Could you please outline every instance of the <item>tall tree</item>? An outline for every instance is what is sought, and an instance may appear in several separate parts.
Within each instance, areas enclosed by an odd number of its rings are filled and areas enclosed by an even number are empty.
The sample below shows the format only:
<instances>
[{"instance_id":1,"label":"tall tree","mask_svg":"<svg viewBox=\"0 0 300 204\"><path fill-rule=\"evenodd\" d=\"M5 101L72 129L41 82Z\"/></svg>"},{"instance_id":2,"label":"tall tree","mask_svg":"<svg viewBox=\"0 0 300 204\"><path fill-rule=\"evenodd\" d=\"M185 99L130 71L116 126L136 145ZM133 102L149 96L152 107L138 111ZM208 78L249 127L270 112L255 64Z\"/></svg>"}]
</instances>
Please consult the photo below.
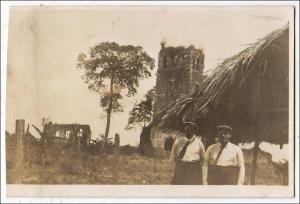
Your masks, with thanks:
<instances>
[{"instance_id":1,"label":"tall tree","mask_svg":"<svg viewBox=\"0 0 300 204\"><path fill-rule=\"evenodd\" d=\"M116 112L122 110L119 101L122 97L120 93L122 89L127 89L127 96L129 97L135 95L137 91L137 87L139 86L139 80L152 76L150 71L154 69L154 59L149 56L140 46L124 45L120 45L115 42L103 42L93 47L91 47L88 55L83 53L79 54L78 59L77 67L83 71L82 79L87 83L90 90L100 94L100 104L105 110L107 114L107 120L105 132L105 143L106 145L109 133L111 115L114 110ZM103 94L103 90L110 90L105 94Z\"/></svg>"},{"instance_id":2,"label":"tall tree","mask_svg":"<svg viewBox=\"0 0 300 204\"><path fill-rule=\"evenodd\" d=\"M128 125L126 127L127 130L134 129L135 129L137 125L141 125L143 128L151 121L153 114L153 108L155 91L155 87L154 87L146 93L145 98L145 99L140 101L139 103L135 103L132 109L129 113Z\"/></svg>"}]
</instances>

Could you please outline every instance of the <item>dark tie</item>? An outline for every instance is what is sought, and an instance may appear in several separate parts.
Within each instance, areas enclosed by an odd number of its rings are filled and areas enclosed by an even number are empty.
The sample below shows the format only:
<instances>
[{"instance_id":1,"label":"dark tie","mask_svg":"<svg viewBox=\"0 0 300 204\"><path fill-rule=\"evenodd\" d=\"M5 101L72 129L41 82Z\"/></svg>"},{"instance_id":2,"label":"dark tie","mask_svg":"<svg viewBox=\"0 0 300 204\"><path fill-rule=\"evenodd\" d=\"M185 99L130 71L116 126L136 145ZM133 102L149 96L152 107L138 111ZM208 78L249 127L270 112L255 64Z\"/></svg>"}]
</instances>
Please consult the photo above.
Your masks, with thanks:
<instances>
[{"instance_id":1,"label":"dark tie","mask_svg":"<svg viewBox=\"0 0 300 204\"><path fill-rule=\"evenodd\" d=\"M215 161L214 160L214 165L217 165L219 159L221 155L223 150L224 150L225 146L226 145L222 145L220 150L219 151Z\"/></svg>"},{"instance_id":2,"label":"dark tie","mask_svg":"<svg viewBox=\"0 0 300 204\"><path fill-rule=\"evenodd\" d=\"M182 159L185 154L186 151L188 146L190 143L190 141L187 141L187 142L183 148L182 149L178 157L178 159Z\"/></svg>"}]
</instances>

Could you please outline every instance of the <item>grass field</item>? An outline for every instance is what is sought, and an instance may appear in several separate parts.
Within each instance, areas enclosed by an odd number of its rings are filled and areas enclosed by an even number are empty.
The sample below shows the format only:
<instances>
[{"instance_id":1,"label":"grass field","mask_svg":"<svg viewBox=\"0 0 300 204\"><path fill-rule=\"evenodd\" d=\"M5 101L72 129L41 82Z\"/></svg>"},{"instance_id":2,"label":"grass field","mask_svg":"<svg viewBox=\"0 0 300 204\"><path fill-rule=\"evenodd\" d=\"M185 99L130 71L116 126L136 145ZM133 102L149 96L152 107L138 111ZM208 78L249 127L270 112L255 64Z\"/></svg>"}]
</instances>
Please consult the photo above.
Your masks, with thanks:
<instances>
[{"instance_id":1,"label":"grass field","mask_svg":"<svg viewBox=\"0 0 300 204\"><path fill-rule=\"evenodd\" d=\"M59 146L46 149L47 158L43 164L41 160L38 149L33 145L27 148L31 151L25 151L22 178L22 183L27 184L114 184L114 155L108 155L105 157L93 156L89 154L80 153L69 148L63 148ZM137 153L135 148L131 147L133 151L125 153L121 151L118 164L118 179L117 184L125 184L160 185L169 184L172 177L172 172L167 158L153 158L142 156ZM258 164L256 180L256 185L287 185L288 176L287 173L287 164L283 165L277 164L271 161L271 155L265 152L260 151L258 159ZM13 183L14 170L13 166L14 162L14 149L11 143L7 150L7 183ZM250 180L252 154L252 150L244 150L246 172L245 185L250 185Z\"/></svg>"}]
</instances>

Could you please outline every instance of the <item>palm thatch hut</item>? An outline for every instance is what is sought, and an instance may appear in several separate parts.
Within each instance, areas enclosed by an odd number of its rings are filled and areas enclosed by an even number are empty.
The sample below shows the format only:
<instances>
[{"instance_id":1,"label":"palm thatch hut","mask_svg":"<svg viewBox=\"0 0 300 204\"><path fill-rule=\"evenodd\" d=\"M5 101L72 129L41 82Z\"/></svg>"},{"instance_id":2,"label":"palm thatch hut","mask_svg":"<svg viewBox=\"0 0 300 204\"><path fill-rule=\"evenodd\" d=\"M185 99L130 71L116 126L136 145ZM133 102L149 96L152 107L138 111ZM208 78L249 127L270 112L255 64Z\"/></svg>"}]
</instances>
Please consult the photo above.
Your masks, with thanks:
<instances>
[{"instance_id":1,"label":"palm thatch hut","mask_svg":"<svg viewBox=\"0 0 300 204\"><path fill-rule=\"evenodd\" d=\"M194 121L198 123L200 128L200 134L207 136L208 144L213 143L214 130L217 124L227 124L232 126L234 130L232 140L235 143L255 142L255 148L258 149L259 143L263 141L281 145L288 143L289 101L289 24L272 32L237 54L223 61L210 75L206 77L201 85L195 92L188 96L180 98L174 103L167 108L152 121L163 130L181 130L183 120ZM257 151L254 152L253 169L255 176L255 167L257 155Z\"/></svg>"}]
</instances>

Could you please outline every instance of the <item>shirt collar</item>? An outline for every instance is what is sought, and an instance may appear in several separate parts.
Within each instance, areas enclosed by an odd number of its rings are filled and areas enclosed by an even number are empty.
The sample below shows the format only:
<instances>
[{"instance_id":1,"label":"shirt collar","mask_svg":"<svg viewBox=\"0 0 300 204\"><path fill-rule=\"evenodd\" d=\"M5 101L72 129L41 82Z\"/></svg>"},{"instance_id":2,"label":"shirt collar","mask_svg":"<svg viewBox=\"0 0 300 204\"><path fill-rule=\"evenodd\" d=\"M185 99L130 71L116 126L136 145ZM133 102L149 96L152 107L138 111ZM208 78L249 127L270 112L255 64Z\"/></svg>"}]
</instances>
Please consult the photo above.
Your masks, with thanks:
<instances>
[{"instance_id":1,"label":"shirt collar","mask_svg":"<svg viewBox=\"0 0 300 204\"><path fill-rule=\"evenodd\" d=\"M194 141L196 138L196 136L194 135L189 139L185 137L185 140L190 142L190 143Z\"/></svg>"},{"instance_id":2,"label":"shirt collar","mask_svg":"<svg viewBox=\"0 0 300 204\"><path fill-rule=\"evenodd\" d=\"M229 140L227 144L226 144L224 148L229 147L231 144ZM218 144L221 148L222 146L222 145L220 141L219 140Z\"/></svg>"}]
</instances>

